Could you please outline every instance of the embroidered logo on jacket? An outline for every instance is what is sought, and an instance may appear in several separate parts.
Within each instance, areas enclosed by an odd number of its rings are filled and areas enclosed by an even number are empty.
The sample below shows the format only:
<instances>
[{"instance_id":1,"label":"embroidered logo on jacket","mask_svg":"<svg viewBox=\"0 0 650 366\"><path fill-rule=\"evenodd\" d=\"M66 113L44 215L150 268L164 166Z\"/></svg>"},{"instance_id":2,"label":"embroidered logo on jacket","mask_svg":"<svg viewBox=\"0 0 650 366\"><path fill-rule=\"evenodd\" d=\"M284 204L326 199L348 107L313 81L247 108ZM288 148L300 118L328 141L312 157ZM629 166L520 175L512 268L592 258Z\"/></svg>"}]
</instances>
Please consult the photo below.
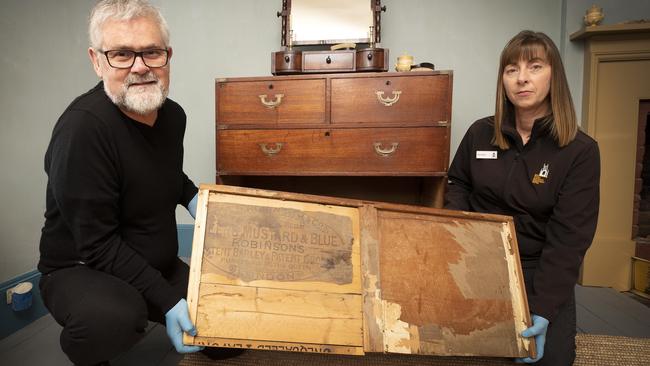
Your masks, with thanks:
<instances>
[{"instance_id":1,"label":"embroidered logo on jacket","mask_svg":"<svg viewBox=\"0 0 650 366\"><path fill-rule=\"evenodd\" d=\"M550 171L549 170L549 165L548 163L544 163L542 168L540 169L539 173L535 174L532 180L533 185L534 184L543 184L548 177Z\"/></svg>"}]
</instances>

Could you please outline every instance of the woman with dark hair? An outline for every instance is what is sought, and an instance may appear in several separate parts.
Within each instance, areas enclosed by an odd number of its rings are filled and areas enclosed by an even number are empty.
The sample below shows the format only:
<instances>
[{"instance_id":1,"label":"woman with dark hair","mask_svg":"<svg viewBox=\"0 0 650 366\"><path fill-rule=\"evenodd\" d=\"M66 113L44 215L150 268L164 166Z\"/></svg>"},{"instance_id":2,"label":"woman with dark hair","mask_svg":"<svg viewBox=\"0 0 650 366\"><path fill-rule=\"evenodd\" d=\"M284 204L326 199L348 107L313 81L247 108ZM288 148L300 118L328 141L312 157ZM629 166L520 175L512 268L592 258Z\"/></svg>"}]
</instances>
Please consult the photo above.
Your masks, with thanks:
<instances>
[{"instance_id":1,"label":"woman with dark hair","mask_svg":"<svg viewBox=\"0 0 650 366\"><path fill-rule=\"evenodd\" d=\"M597 143L578 128L573 104L559 52L551 39L541 32L522 31L508 42L501 54L497 85L495 115L478 120L469 128L460 145L449 170L449 188L445 198L445 208L508 215L514 219L526 289L533 325L521 334L525 337L535 337L539 353L535 359L525 358L517 361L542 365L571 365L575 358L576 315L574 289L585 252L591 244L596 228L599 203L600 158Z\"/></svg>"}]
</instances>

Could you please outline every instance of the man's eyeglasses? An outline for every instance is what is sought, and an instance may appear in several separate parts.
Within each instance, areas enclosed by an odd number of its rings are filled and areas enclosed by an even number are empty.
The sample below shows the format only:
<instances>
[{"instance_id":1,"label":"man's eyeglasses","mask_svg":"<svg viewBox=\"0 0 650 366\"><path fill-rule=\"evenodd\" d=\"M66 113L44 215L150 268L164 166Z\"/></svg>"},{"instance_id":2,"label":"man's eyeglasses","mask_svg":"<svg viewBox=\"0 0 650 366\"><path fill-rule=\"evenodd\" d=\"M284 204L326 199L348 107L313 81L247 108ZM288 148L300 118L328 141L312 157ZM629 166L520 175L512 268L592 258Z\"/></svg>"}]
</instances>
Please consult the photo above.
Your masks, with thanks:
<instances>
[{"instance_id":1,"label":"man's eyeglasses","mask_svg":"<svg viewBox=\"0 0 650 366\"><path fill-rule=\"evenodd\" d=\"M138 52L131 50L114 50L100 51L105 55L108 62L111 67L121 69L129 69L134 65L136 57L140 57L145 65L150 68L157 68L165 66L168 62L169 49L149 49Z\"/></svg>"}]
</instances>

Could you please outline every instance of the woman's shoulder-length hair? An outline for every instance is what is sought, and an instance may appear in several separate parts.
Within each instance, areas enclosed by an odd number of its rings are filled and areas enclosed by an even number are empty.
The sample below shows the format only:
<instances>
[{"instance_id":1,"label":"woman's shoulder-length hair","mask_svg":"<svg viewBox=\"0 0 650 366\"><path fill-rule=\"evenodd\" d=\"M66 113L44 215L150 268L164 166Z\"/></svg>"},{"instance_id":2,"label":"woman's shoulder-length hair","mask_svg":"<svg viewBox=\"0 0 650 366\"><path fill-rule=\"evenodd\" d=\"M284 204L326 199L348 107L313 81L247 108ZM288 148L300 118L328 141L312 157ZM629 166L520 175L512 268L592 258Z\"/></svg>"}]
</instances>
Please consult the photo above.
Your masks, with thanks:
<instances>
[{"instance_id":1,"label":"woman's shoulder-length hair","mask_svg":"<svg viewBox=\"0 0 650 366\"><path fill-rule=\"evenodd\" d=\"M507 97L503 83L503 74L506 66L516 63L520 60L531 60L535 58L540 58L548 62L551 68L551 77L549 94L551 110L551 114L549 121L550 132L560 148L567 145L577 136L578 128L575 111L559 51L553 41L545 33L524 30L512 38L506 45L501 54L498 74L494 123L495 128L492 144L505 150L509 148L509 144L502 132L501 126L509 119L514 120L514 107Z\"/></svg>"}]
</instances>

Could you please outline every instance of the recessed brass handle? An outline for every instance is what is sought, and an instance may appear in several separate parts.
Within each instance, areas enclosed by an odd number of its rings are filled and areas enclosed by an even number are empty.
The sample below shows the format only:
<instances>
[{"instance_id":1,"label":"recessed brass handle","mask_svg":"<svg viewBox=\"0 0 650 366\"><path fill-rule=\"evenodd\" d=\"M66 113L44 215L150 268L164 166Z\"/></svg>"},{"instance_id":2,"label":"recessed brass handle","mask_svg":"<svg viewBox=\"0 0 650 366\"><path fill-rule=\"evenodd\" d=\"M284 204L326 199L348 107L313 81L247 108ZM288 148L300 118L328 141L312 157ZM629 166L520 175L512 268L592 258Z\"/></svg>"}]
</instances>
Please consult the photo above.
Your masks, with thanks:
<instances>
[{"instance_id":1,"label":"recessed brass handle","mask_svg":"<svg viewBox=\"0 0 650 366\"><path fill-rule=\"evenodd\" d=\"M394 153L397 149L399 145L399 143L398 142L394 142L390 144L390 147L386 148L383 147L383 143L381 142L374 142L373 145L375 152L379 155L385 157L389 156Z\"/></svg>"},{"instance_id":2,"label":"recessed brass handle","mask_svg":"<svg viewBox=\"0 0 650 366\"><path fill-rule=\"evenodd\" d=\"M265 143L260 143L259 145L263 153L268 156L273 156L279 153L283 147L283 143L276 142L274 147L270 147Z\"/></svg>"},{"instance_id":3,"label":"recessed brass handle","mask_svg":"<svg viewBox=\"0 0 650 366\"><path fill-rule=\"evenodd\" d=\"M397 90L393 91L392 92L393 96L391 97L384 97L384 92L382 91L376 91L377 98L379 102L383 104L385 106L389 107L398 102L400 96L402 92Z\"/></svg>"},{"instance_id":4,"label":"recessed brass handle","mask_svg":"<svg viewBox=\"0 0 650 366\"><path fill-rule=\"evenodd\" d=\"M284 96L284 94L275 94L275 100L273 101L269 101L266 99L268 95L264 94L262 95L258 95L262 104L267 108L271 109L276 107L279 106Z\"/></svg>"}]
</instances>

